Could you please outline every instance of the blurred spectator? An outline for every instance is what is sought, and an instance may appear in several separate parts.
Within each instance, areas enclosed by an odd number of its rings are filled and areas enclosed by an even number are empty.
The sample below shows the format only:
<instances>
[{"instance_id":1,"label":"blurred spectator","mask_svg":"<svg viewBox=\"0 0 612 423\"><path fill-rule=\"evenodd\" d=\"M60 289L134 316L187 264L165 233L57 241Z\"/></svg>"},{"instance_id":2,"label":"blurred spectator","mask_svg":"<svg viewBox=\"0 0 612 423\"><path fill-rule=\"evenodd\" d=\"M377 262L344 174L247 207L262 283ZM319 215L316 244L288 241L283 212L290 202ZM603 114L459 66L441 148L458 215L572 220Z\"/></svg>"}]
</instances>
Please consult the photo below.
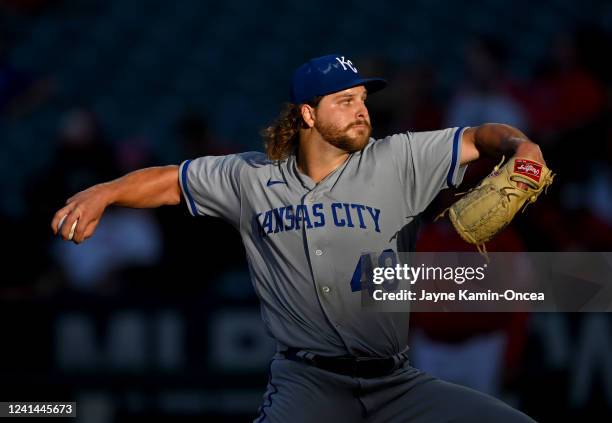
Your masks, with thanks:
<instances>
[{"instance_id":1,"label":"blurred spectator","mask_svg":"<svg viewBox=\"0 0 612 423\"><path fill-rule=\"evenodd\" d=\"M451 103L446 116L447 126L471 126L489 122L505 123L520 129L525 129L525 114L521 106L511 95L514 84L506 73L507 56L506 47L497 39L482 37L471 41L467 46L465 51L466 75Z\"/></svg>"},{"instance_id":2,"label":"blurred spectator","mask_svg":"<svg viewBox=\"0 0 612 423\"><path fill-rule=\"evenodd\" d=\"M543 144L553 169L560 169L556 185L538 208L531 211L527 216L528 234L538 234L540 249L546 241L551 242L547 249L566 251L608 251L612 242L612 179L610 142L612 131L609 117L612 112L612 98L610 92L602 83L610 77L604 73L611 66L607 60L594 61L595 48L604 44L607 38L592 31L573 34L560 33L554 40L547 56L540 65L535 79L522 99L530 115L534 139ZM585 46L588 40L593 41L593 45Z\"/></svg>"},{"instance_id":3,"label":"blurred spectator","mask_svg":"<svg viewBox=\"0 0 612 423\"><path fill-rule=\"evenodd\" d=\"M396 98L396 104L401 106L395 108L395 120L398 125L395 132L408 130L413 131L426 131L439 129L443 124L443 116L444 112L438 98L438 84L434 67L428 64L417 64L401 68L394 82L394 91Z\"/></svg>"},{"instance_id":4,"label":"blurred spectator","mask_svg":"<svg viewBox=\"0 0 612 423\"><path fill-rule=\"evenodd\" d=\"M142 289L147 289L147 283L139 277L148 278L155 272L147 272L146 267L155 267L160 259L162 243L157 222L150 211L116 208L108 211L100 222L94 236L81 245L57 240L53 247L54 258L61 267L73 289L84 292L111 293L125 291L139 284ZM153 279L148 280L152 284L157 281ZM141 268L146 268L142 273Z\"/></svg>"},{"instance_id":5,"label":"blurred spectator","mask_svg":"<svg viewBox=\"0 0 612 423\"><path fill-rule=\"evenodd\" d=\"M24 270L19 275L21 285L30 285L37 281L43 280L49 285L60 283L59 268L53 265L50 249L52 234L49 224L56 210L60 208L70 196L92 184L117 176L112 150L105 142L105 137L95 116L87 109L79 108L67 113L60 124L56 138L56 150L47 167L30 176L24 194L28 212L17 229L16 245L11 251L15 264Z\"/></svg>"},{"instance_id":6,"label":"blurred spectator","mask_svg":"<svg viewBox=\"0 0 612 423\"><path fill-rule=\"evenodd\" d=\"M529 115L530 127L538 137L544 141L564 131L579 128L592 121L601 113L605 100L605 90L601 84L580 62L574 38L570 34L561 33L554 39L547 57L539 64L535 79L529 86L522 96L522 101Z\"/></svg>"},{"instance_id":7,"label":"blurred spectator","mask_svg":"<svg viewBox=\"0 0 612 423\"><path fill-rule=\"evenodd\" d=\"M227 287L221 287L216 284L202 284L203 281L240 281L242 291L254 295L248 275L244 250L238 230L222 219L190 215L183 201L179 206L158 208L156 212L161 224L164 238L163 269L164 276L159 279L181 281L181 290L199 291L212 289L223 290ZM236 152L236 148L230 143L222 140L210 130L206 117L193 111L187 111L175 121L174 128L182 161L208 155L222 155ZM235 288L236 283L232 282Z\"/></svg>"},{"instance_id":8,"label":"blurred spectator","mask_svg":"<svg viewBox=\"0 0 612 423\"><path fill-rule=\"evenodd\" d=\"M441 378L497 396L501 395L506 383L512 381L512 376L519 368L520 360L526 341L526 326L528 314L524 313L467 312L455 313L434 312L428 313L421 312L411 314L411 356L415 367ZM447 220L441 220L425 226L418 237L417 251L473 251L473 247L462 240ZM487 244L488 251L524 251L523 242L510 225Z\"/></svg>"},{"instance_id":9,"label":"blurred spectator","mask_svg":"<svg viewBox=\"0 0 612 423\"><path fill-rule=\"evenodd\" d=\"M86 108L71 110L65 117L58 133L58 147L55 160L43 174L36 177L28 196L31 220L36 223L37 239L50 253L68 282L74 289L105 293L109 287L104 284L111 280L120 284L139 283L133 280L127 281L118 276L121 271L132 266L152 266L156 264L161 253L161 240L157 222L153 218L153 212L146 210L127 210L110 208L98 225L95 236L79 247L56 238L50 243L51 230L48 225L53 215L69 197L90 186L116 178L122 174L115 152L107 143L102 128L95 115ZM122 165L140 166L145 155L139 154L128 163L123 155Z\"/></svg>"},{"instance_id":10,"label":"blurred spectator","mask_svg":"<svg viewBox=\"0 0 612 423\"><path fill-rule=\"evenodd\" d=\"M419 131L439 129L442 123L443 111L439 99L439 86L435 67L427 63L393 64L387 59L378 57L366 57L359 59L360 71L364 74L375 74L388 75L389 84L393 89L381 91L374 96L369 97L367 103L373 126L373 137L380 138L395 133L409 131Z\"/></svg>"},{"instance_id":11,"label":"blurred spectator","mask_svg":"<svg viewBox=\"0 0 612 423\"><path fill-rule=\"evenodd\" d=\"M236 152L236 148L226 141L221 140L219 137L211 132L208 121L203 115L194 111L188 110L179 117L174 126L178 137L181 150L181 156L184 158L195 158L207 155L224 155Z\"/></svg>"},{"instance_id":12,"label":"blurred spectator","mask_svg":"<svg viewBox=\"0 0 612 423\"><path fill-rule=\"evenodd\" d=\"M94 184L117 177L119 173L115 158L115 153L109 144L101 124L93 112L86 108L80 107L69 111L64 116L61 122L56 141L57 149L49 168L44 171L45 177L39 180L34 184L40 187L41 194L45 204L52 204L61 203L77 192ZM36 200L42 200L39 195Z\"/></svg>"}]
</instances>

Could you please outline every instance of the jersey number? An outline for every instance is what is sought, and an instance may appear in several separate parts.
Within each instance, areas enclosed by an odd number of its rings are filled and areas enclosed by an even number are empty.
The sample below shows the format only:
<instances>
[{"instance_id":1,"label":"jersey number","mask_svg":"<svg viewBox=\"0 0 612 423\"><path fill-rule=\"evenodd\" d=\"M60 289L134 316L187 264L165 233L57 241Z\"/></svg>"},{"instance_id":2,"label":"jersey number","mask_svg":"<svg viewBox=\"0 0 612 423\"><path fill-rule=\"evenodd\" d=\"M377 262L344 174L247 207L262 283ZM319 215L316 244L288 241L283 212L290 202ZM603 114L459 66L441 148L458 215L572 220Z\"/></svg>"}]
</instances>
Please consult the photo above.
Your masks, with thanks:
<instances>
[{"instance_id":1,"label":"jersey number","mask_svg":"<svg viewBox=\"0 0 612 423\"><path fill-rule=\"evenodd\" d=\"M398 282L395 278L391 280L385 280L383 284L375 284L373 280L374 267L373 266L373 261L376 261L378 267L383 268L390 267L395 268L398 263L397 254L391 249L385 249L376 259L376 254L368 253L362 254L357 264L350 283L352 293L366 289L372 292L376 289L380 289L384 286L385 290L392 291L396 289Z\"/></svg>"}]
</instances>

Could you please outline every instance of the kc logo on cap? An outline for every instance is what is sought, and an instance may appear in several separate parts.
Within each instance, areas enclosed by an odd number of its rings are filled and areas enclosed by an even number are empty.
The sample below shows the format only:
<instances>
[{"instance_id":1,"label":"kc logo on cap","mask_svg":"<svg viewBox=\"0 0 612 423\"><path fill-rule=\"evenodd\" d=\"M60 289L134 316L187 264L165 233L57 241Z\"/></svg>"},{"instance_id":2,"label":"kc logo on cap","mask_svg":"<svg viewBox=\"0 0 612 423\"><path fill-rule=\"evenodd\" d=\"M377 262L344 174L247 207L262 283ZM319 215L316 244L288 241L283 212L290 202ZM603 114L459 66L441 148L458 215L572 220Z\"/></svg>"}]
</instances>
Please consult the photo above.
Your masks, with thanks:
<instances>
[{"instance_id":1,"label":"kc logo on cap","mask_svg":"<svg viewBox=\"0 0 612 423\"><path fill-rule=\"evenodd\" d=\"M312 59L298 67L293 76L290 97L293 104L301 104L313 99L318 96L323 96L357 86L364 85L370 94L379 90L386 86L386 80L379 78L364 78L359 75L357 68L351 60L347 59L345 55L333 54Z\"/></svg>"},{"instance_id":2,"label":"kc logo on cap","mask_svg":"<svg viewBox=\"0 0 612 423\"><path fill-rule=\"evenodd\" d=\"M350 60L345 60L345 58L344 56L340 57L342 58L336 57L336 59L340 64L343 68L345 70L347 70L347 67L355 73L359 73L357 69Z\"/></svg>"}]
</instances>

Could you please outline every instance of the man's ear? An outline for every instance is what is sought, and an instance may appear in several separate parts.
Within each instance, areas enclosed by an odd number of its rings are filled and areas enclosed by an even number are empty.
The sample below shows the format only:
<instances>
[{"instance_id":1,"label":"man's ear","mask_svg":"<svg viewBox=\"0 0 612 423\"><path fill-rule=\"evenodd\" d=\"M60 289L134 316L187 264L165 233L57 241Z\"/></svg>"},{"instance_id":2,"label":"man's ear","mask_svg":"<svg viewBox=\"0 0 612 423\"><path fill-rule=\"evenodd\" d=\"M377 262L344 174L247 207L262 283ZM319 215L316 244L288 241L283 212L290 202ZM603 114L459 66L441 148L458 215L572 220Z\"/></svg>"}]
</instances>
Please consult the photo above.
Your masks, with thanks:
<instances>
[{"instance_id":1,"label":"man's ear","mask_svg":"<svg viewBox=\"0 0 612 423\"><path fill-rule=\"evenodd\" d=\"M304 123L309 127L307 128L311 128L314 126L315 122L315 112L313 107L307 104L303 104L300 106L300 110Z\"/></svg>"}]
</instances>

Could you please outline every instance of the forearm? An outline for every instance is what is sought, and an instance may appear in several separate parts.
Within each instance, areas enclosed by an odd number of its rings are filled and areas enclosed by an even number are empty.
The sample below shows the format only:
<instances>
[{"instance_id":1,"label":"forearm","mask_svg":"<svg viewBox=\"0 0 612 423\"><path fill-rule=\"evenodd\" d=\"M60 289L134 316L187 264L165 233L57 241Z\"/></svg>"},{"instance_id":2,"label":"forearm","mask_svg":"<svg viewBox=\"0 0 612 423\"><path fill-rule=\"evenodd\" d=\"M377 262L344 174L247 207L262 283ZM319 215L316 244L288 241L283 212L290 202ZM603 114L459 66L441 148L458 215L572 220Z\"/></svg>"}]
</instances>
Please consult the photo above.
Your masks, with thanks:
<instances>
[{"instance_id":1,"label":"forearm","mask_svg":"<svg viewBox=\"0 0 612 423\"><path fill-rule=\"evenodd\" d=\"M474 136L474 144L479 153L483 155L495 158L499 158L503 155L509 157L514 155L532 159L544 163L544 160L539 146L531 141L523 132L511 126L503 124L485 124L475 128Z\"/></svg>"},{"instance_id":2,"label":"forearm","mask_svg":"<svg viewBox=\"0 0 612 423\"><path fill-rule=\"evenodd\" d=\"M180 203L180 191L178 166L167 166L163 167L154 167L138 170L112 181L95 185L74 195L66 201L66 205L56 212L51 223L51 227L55 234L61 233L62 238L79 243L92 236L106 208L110 205L115 205L136 208L152 208L164 205L172 205Z\"/></svg>"},{"instance_id":3,"label":"forearm","mask_svg":"<svg viewBox=\"0 0 612 423\"><path fill-rule=\"evenodd\" d=\"M136 208L152 208L164 205L175 205L179 203L181 197L178 170L178 166L172 165L170 166L145 168L130 173L124 176L109 182L105 183L99 185L102 194L105 198L108 205L115 205Z\"/></svg>"}]
</instances>

